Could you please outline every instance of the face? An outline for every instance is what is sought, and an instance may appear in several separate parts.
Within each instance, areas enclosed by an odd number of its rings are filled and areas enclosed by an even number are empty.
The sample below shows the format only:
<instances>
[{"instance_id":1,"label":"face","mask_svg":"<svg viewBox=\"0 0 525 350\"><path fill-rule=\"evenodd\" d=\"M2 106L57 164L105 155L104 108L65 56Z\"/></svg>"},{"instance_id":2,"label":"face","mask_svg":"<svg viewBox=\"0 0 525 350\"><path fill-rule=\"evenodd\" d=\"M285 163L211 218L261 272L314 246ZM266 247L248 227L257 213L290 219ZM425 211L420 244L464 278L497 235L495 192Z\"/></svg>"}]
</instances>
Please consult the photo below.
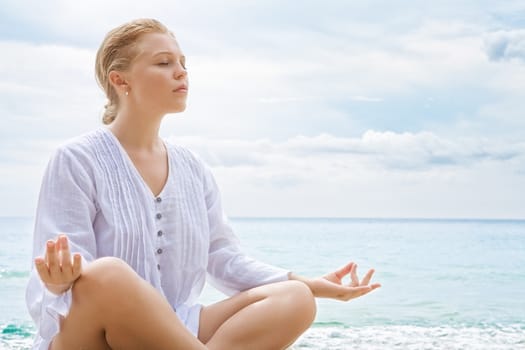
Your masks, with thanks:
<instances>
[{"instance_id":1,"label":"face","mask_svg":"<svg viewBox=\"0 0 525 350\"><path fill-rule=\"evenodd\" d=\"M158 114L173 113L185 111L188 88L188 78L185 66L185 58L175 39L168 34L156 33L151 33L141 36L138 46L139 53L125 76L129 86L129 95L140 108Z\"/></svg>"}]
</instances>

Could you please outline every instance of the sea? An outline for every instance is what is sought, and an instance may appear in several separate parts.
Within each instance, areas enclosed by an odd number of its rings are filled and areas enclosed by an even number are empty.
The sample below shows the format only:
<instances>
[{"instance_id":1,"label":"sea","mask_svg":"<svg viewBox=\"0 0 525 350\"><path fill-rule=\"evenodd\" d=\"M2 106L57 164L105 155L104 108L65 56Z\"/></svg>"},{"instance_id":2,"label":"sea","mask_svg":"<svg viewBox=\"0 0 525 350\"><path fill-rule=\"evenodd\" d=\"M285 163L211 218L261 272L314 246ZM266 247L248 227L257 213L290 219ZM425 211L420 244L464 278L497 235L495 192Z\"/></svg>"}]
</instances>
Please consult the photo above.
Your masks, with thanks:
<instances>
[{"instance_id":1,"label":"sea","mask_svg":"<svg viewBox=\"0 0 525 350\"><path fill-rule=\"evenodd\" d=\"M382 284L381 288L361 298L345 302L318 298L318 312L314 324L292 345L293 349L525 349L525 220L422 219L316 218L231 218L231 223L246 252L259 259L291 270L303 276L316 277L332 271L350 261L356 262L361 276L370 268L377 270L372 280ZM33 218L0 218L0 349L30 349L35 329L25 307L24 292L30 268ZM225 297L207 285L201 299L202 303L209 304Z\"/></svg>"}]
</instances>

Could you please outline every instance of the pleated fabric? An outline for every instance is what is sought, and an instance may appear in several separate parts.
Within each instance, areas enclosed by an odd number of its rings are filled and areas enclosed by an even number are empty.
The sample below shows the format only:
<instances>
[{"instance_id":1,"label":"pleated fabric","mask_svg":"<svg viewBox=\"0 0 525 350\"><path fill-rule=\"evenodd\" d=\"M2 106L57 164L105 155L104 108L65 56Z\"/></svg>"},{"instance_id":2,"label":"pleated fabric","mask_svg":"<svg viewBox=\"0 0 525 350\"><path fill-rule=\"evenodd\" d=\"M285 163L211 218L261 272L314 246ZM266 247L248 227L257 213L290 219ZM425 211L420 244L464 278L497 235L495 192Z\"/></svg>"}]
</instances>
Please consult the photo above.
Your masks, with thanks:
<instances>
[{"instance_id":1,"label":"pleated fabric","mask_svg":"<svg viewBox=\"0 0 525 350\"><path fill-rule=\"evenodd\" d=\"M168 154L169 176L160 194L154 195L144 181L116 137L105 127L68 141L58 148L51 158L43 178L35 219L33 257L44 255L46 241L64 233L68 236L72 252L79 252L83 258L84 267L99 257L112 256L122 259L164 296L191 332L197 335L200 309L196 303L208 277L212 284L228 295L260 285L286 280L289 271L253 259L245 255L224 214L217 185L209 168L196 155L184 148L164 141ZM47 349L52 339L59 331L59 320L68 314L72 297L70 291L58 296L48 292L33 267L26 291L26 303L38 330L33 349Z\"/></svg>"}]
</instances>

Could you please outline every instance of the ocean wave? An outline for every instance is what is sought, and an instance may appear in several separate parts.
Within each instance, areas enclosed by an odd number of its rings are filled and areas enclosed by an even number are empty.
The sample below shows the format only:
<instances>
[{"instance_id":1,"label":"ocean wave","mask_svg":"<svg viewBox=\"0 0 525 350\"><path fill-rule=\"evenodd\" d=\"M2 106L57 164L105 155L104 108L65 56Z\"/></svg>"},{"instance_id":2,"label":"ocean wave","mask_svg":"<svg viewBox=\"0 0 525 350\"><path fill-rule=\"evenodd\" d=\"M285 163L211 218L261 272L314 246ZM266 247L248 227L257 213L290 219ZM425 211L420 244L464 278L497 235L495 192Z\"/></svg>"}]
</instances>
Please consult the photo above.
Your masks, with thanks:
<instances>
[{"instance_id":1,"label":"ocean wave","mask_svg":"<svg viewBox=\"0 0 525 350\"><path fill-rule=\"evenodd\" d=\"M364 349L368 350L401 349L457 350L462 349L505 350L525 348L525 324L519 324L503 326L481 327L456 327L446 326L434 327L408 326L376 326L349 328L335 325L329 326L316 324L300 337L289 350L311 349L316 350L333 350ZM0 349L11 350L30 349L35 328L30 325L22 325L8 324L0 327Z\"/></svg>"},{"instance_id":2,"label":"ocean wave","mask_svg":"<svg viewBox=\"0 0 525 350\"><path fill-rule=\"evenodd\" d=\"M22 278L28 278L30 273L29 271L11 270L0 268L0 279Z\"/></svg>"},{"instance_id":3,"label":"ocean wave","mask_svg":"<svg viewBox=\"0 0 525 350\"><path fill-rule=\"evenodd\" d=\"M496 327L453 327L449 326L435 327L405 326L377 326L350 328L336 327L312 327L296 341L290 350L310 349L323 350L335 350L358 349L375 350L394 349L445 349L449 350L470 349L496 350L525 348L525 324Z\"/></svg>"},{"instance_id":4,"label":"ocean wave","mask_svg":"<svg viewBox=\"0 0 525 350\"><path fill-rule=\"evenodd\" d=\"M0 325L0 349L4 350L17 350L30 349L33 342L33 336L35 331L33 325L28 323L21 324L17 324L9 323L10 324Z\"/></svg>"}]
</instances>

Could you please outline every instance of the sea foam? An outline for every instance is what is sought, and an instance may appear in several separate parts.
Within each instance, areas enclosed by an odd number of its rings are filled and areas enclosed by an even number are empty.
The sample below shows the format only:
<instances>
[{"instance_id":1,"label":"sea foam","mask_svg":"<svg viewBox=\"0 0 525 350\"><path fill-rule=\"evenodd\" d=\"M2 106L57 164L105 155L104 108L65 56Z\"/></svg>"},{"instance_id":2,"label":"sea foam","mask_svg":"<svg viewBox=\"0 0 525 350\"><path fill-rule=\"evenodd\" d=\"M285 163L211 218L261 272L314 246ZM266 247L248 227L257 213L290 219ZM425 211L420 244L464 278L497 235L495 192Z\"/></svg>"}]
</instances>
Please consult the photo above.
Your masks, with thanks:
<instances>
[{"instance_id":1,"label":"sea foam","mask_svg":"<svg viewBox=\"0 0 525 350\"><path fill-rule=\"evenodd\" d=\"M408 326L374 326L353 328L331 327L313 327L300 337L290 349L297 350L303 349L336 350L359 349L373 350L396 349L445 349L449 350L462 349L498 350L503 349L525 349L525 328L521 325L482 328L476 327L424 327Z\"/></svg>"}]
</instances>

